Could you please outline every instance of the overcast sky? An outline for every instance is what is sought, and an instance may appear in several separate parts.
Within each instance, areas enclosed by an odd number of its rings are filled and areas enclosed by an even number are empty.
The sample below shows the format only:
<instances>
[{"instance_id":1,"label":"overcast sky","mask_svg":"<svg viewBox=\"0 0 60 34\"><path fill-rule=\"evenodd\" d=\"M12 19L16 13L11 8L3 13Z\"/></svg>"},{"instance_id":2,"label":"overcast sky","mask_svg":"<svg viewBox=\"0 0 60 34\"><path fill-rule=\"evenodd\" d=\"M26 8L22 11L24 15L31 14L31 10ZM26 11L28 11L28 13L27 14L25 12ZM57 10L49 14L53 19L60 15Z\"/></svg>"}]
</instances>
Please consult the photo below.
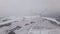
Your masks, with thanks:
<instances>
[{"instance_id":1,"label":"overcast sky","mask_svg":"<svg viewBox=\"0 0 60 34\"><path fill-rule=\"evenodd\" d=\"M47 9L50 10L51 8L53 9L54 8L57 6L57 7L59 7L58 5L59 5L59 1L56 1L56 0L0 0L0 16L28 16L31 15L31 10L33 10L34 11L37 12L37 11L34 10L37 9L41 10L41 11L45 9ZM56 5L55 7L54 5ZM52 7L54 7L52 8Z\"/></svg>"}]
</instances>

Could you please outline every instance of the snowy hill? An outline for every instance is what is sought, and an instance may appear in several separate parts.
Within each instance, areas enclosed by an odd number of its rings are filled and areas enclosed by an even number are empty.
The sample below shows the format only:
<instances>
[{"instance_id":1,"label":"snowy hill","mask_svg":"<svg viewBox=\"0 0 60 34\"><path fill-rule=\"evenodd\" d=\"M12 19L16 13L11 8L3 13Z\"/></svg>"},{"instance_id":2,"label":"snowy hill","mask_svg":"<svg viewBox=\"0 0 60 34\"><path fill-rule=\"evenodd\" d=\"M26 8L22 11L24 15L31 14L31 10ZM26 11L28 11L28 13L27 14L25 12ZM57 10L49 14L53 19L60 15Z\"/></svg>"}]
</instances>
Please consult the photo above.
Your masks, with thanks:
<instances>
[{"instance_id":1,"label":"snowy hill","mask_svg":"<svg viewBox=\"0 0 60 34\"><path fill-rule=\"evenodd\" d=\"M0 19L0 21L1 23L0 23L0 26L3 26L3 27L0 27L0 34L8 34L10 31L14 31L16 34L59 34L60 33L59 31L60 31L60 26L52 24L51 21L45 19L39 16L24 16L24 17L15 17L15 16L4 17ZM3 20L6 20L4 23ZM10 23L10 25L7 25L8 24ZM17 26L19 26L18 28ZM7 19L7 20L6 20ZM7 25L7 26L6 26ZM17 27L17 28L16 27ZM37 31L37 32L36 32Z\"/></svg>"}]
</instances>

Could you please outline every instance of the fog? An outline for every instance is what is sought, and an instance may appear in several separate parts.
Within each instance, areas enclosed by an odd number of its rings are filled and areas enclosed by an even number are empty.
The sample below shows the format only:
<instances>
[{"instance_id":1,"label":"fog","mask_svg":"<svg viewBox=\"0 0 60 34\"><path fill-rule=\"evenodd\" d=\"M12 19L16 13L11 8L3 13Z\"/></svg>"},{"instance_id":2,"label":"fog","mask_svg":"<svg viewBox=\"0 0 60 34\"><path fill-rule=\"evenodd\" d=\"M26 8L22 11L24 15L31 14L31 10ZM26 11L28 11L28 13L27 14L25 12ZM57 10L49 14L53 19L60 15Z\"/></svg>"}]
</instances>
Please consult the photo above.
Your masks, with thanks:
<instances>
[{"instance_id":1,"label":"fog","mask_svg":"<svg viewBox=\"0 0 60 34\"><path fill-rule=\"evenodd\" d=\"M60 11L59 8L60 10L60 3L59 5L60 1L59 3L60 0L0 0L0 16L28 16L37 15L42 11Z\"/></svg>"}]
</instances>

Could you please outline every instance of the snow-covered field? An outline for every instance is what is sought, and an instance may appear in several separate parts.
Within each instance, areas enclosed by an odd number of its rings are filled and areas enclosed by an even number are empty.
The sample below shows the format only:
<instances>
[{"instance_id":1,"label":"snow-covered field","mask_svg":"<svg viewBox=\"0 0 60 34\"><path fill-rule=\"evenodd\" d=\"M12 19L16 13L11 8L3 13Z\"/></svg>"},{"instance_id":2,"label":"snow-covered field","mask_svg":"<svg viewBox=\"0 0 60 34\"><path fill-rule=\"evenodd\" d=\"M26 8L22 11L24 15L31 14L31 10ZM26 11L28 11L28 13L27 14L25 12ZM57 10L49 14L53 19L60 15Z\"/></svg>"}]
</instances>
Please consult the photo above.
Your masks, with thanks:
<instances>
[{"instance_id":1,"label":"snow-covered field","mask_svg":"<svg viewBox=\"0 0 60 34\"><path fill-rule=\"evenodd\" d=\"M16 33L14 34L60 34L60 26L58 26L53 24L48 20L44 19L39 16L29 16L19 17L11 16L13 17L7 16L9 17L4 17L2 18L1 16L0 21L0 34L7 34L12 31ZM7 25L8 24L10 25ZM1 25L2 25L2 26L1 27Z\"/></svg>"}]
</instances>

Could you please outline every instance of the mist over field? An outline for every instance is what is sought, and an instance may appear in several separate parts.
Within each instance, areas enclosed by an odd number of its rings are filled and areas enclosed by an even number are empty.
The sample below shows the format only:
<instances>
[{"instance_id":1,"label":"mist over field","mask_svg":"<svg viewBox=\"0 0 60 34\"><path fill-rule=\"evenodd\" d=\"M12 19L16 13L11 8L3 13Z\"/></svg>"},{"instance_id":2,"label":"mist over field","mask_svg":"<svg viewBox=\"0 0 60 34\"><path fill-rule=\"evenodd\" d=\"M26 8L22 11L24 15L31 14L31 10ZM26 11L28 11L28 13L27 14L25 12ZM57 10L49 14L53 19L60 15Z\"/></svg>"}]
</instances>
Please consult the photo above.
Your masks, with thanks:
<instances>
[{"instance_id":1,"label":"mist over field","mask_svg":"<svg viewBox=\"0 0 60 34\"><path fill-rule=\"evenodd\" d=\"M0 0L0 34L8 34L9 32L8 31L10 31L10 34L12 32L17 34L31 34L31 33L34 33L34 34L60 34L60 0ZM44 17L46 17L45 19ZM37 25L35 23L37 23ZM33 28L35 28L35 30ZM43 16L41 17L41 16ZM34 27L34 26L36 26ZM12 31L12 30L14 30ZM54 18L54 19L53 18ZM33 26L33 27L32 27ZM17 29L17 30L16 29ZM38 30L39 29L39 30Z\"/></svg>"}]
</instances>

